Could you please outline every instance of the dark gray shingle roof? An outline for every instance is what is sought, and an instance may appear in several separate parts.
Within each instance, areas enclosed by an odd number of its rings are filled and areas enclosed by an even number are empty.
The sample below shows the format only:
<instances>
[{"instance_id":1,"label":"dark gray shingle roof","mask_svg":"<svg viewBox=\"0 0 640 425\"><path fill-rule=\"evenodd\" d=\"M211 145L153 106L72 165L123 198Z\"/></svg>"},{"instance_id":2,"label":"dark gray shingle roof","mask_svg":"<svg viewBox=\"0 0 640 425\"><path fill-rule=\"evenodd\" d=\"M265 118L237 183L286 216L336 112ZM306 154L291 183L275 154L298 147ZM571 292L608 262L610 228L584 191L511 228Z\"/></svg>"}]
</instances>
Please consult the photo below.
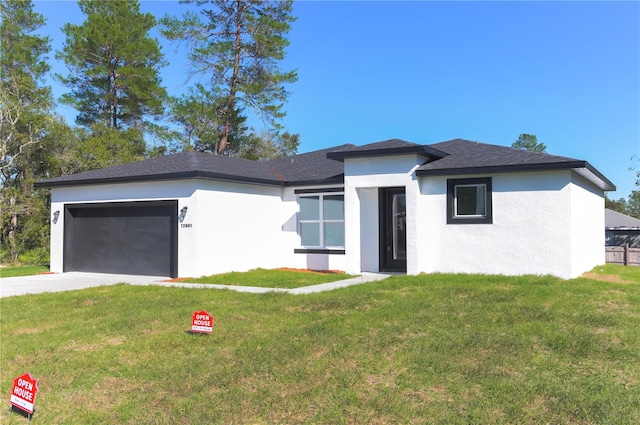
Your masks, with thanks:
<instances>
[{"instance_id":1,"label":"dark gray shingle roof","mask_svg":"<svg viewBox=\"0 0 640 425\"><path fill-rule=\"evenodd\" d=\"M344 168L343 164L336 161L329 160L326 155L334 150L349 149L356 146L349 144L345 144L340 146L282 158L264 162L267 166L276 171L285 178L287 182L294 184L298 184L318 182L323 182L327 183L332 182L341 183L343 179Z\"/></svg>"},{"instance_id":2,"label":"dark gray shingle roof","mask_svg":"<svg viewBox=\"0 0 640 425\"><path fill-rule=\"evenodd\" d=\"M36 183L36 187L52 187L123 182L201 178L281 186L342 183L344 179L344 159L409 154L416 154L424 158L425 162L415 173L422 176L546 170L553 169L571 169L583 174L605 190L615 190L615 186L587 162L570 158L520 150L512 148L457 139L430 145L421 145L398 139L392 139L360 146L348 144L269 161L256 161L192 151L150 159L138 162L55 178Z\"/></svg>"},{"instance_id":3,"label":"dark gray shingle roof","mask_svg":"<svg viewBox=\"0 0 640 425\"><path fill-rule=\"evenodd\" d=\"M576 162L577 160L565 157L501 146L469 141L462 138L429 145L432 147L447 152L448 156L439 160L427 163L419 168L423 175L434 174L440 170L446 171L471 168L507 166L522 167L527 165L552 164L564 164Z\"/></svg>"},{"instance_id":4,"label":"dark gray shingle roof","mask_svg":"<svg viewBox=\"0 0 640 425\"><path fill-rule=\"evenodd\" d=\"M283 180L262 163L244 159L213 155L209 153L190 151L164 156L127 164L54 178L36 183L37 187L50 187L85 184L92 184L191 178L206 178L237 181L244 181L267 184L284 184Z\"/></svg>"},{"instance_id":5,"label":"dark gray shingle roof","mask_svg":"<svg viewBox=\"0 0 640 425\"><path fill-rule=\"evenodd\" d=\"M347 149L335 149L327 154L327 158L343 161L347 158L360 158L386 156L409 154L416 154L435 159L441 158L447 155L447 153L435 149L430 145L421 145L399 139L392 139L388 140L359 146L352 146Z\"/></svg>"},{"instance_id":6,"label":"dark gray shingle roof","mask_svg":"<svg viewBox=\"0 0 640 425\"><path fill-rule=\"evenodd\" d=\"M429 146L449 154L443 158L428 162L416 170L417 176L471 174L534 171L572 169L592 181L599 180L599 187L604 190L615 190L615 185L611 182L590 164L586 161L560 156L477 142L460 139L455 139L449 141L433 144Z\"/></svg>"}]
</instances>

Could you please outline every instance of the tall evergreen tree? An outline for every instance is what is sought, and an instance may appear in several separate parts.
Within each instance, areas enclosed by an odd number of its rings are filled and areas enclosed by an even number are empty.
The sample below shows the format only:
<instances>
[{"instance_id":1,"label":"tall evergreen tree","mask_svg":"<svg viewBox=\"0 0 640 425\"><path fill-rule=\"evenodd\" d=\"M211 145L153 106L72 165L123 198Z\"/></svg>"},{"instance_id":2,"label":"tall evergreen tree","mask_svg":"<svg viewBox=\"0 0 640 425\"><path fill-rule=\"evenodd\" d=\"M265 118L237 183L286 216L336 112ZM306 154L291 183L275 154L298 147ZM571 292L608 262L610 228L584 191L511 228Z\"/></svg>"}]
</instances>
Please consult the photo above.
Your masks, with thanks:
<instances>
[{"instance_id":1,"label":"tall evergreen tree","mask_svg":"<svg viewBox=\"0 0 640 425\"><path fill-rule=\"evenodd\" d=\"M546 152L546 145L543 143L538 143L537 136L530 134L523 133L519 135L518 139L511 146L515 148L524 149L529 151L542 152Z\"/></svg>"},{"instance_id":2,"label":"tall evergreen tree","mask_svg":"<svg viewBox=\"0 0 640 425\"><path fill-rule=\"evenodd\" d=\"M54 104L50 88L44 84L44 78L49 69L46 56L50 48L49 39L35 32L46 23L43 16L35 12L31 0L1 0L0 5L1 20L0 27L0 121L0 239L2 243L1 254L3 261L16 262L24 252L38 250L44 257L48 251L48 193L33 190L33 182L40 178L58 175L63 167L60 159L52 159L62 146L72 140L68 126L52 112Z\"/></svg>"},{"instance_id":3,"label":"tall evergreen tree","mask_svg":"<svg viewBox=\"0 0 640 425\"><path fill-rule=\"evenodd\" d=\"M163 34L171 40L185 40L192 46L189 56L192 67L191 76L202 73L207 79L206 83L209 93L216 93L216 97L223 100L211 103L222 129L217 150L221 155L225 152L234 131L234 121L238 123L238 112L244 112L248 107L256 110L272 132L281 130L279 120L286 115L282 108L288 96L285 84L297 81L296 71L282 72L277 63L285 57L285 47L289 44L286 36L293 21L291 0L266 1L258 0L186 0L181 3L194 3L202 8L200 16L189 12L181 19L166 17L161 21Z\"/></svg>"},{"instance_id":4,"label":"tall evergreen tree","mask_svg":"<svg viewBox=\"0 0 640 425\"><path fill-rule=\"evenodd\" d=\"M71 73L67 76L57 75L61 81L72 89L71 93L63 96L61 100L79 110L77 123L89 128L98 124L102 132L105 127L118 130L124 130L134 127L148 132L152 120L161 117L167 96L159 75L159 69L164 63L158 41L149 36L149 32L157 23L152 14L141 13L138 0L102 1L79 0L79 8L87 17L82 25L65 24L63 31L67 37L62 51L57 53L57 58L64 60Z\"/></svg>"}]
</instances>

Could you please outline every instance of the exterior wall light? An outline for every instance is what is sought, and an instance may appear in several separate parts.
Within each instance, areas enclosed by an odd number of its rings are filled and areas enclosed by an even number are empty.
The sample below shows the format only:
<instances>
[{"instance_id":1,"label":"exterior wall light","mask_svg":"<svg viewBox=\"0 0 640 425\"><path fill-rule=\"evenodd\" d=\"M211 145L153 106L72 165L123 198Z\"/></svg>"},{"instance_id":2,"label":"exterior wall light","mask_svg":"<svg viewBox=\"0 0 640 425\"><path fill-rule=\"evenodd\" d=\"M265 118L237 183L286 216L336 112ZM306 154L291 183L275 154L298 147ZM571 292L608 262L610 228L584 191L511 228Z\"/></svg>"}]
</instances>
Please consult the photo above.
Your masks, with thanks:
<instances>
[{"instance_id":1,"label":"exterior wall light","mask_svg":"<svg viewBox=\"0 0 640 425\"><path fill-rule=\"evenodd\" d=\"M184 221L188 208L189 207L185 206L180 210L180 213L178 217L178 221L181 223Z\"/></svg>"},{"instance_id":2,"label":"exterior wall light","mask_svg":"<svg viewBox=\"0 0 640 425\"><path fill-rule=\"evenodd\" d=\"M53 217L52 222L53 224L57 224L60 213L60 212L61 211L57 210L53 213Z\"/></svg>"}]
</instances>

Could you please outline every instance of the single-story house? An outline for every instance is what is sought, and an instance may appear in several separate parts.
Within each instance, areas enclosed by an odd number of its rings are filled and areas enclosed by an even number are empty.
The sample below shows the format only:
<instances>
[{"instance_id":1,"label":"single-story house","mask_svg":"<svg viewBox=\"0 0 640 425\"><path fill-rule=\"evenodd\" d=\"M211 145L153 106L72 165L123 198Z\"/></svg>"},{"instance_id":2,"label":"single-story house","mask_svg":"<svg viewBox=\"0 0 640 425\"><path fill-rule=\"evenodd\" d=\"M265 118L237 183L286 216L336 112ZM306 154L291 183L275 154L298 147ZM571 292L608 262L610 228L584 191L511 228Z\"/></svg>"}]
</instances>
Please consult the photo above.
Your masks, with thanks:
<instances>
[{"instance_id":1,"label":"single-story house","mask_svg":"<svg viewBox=\"0 0 640 425\"><path fill-rule=\"evenodd\" d=\"M458 139L426 145L395 139L359 146L348 144L263 162L192 151L41 181L35 186L51 189L51 268L52 272L83 271L187 277L258 268L286 267L345 271L349 273L392 271L410 274L428 273L549 274L571 279L604 262L604 193L616 187L587 161Z\"/></svg>"},{"instance_id":2,"label":"single-story house","mask_svg":"<svg viewBox=\"0 0 640 425\"><path fill-rule=\"evenodd\" d=\"M624 246L628 243L630 248L640 248L640 219L635 218L609 209L605 209L605 242L606 246Z\"/></svg>"}]
</instances>

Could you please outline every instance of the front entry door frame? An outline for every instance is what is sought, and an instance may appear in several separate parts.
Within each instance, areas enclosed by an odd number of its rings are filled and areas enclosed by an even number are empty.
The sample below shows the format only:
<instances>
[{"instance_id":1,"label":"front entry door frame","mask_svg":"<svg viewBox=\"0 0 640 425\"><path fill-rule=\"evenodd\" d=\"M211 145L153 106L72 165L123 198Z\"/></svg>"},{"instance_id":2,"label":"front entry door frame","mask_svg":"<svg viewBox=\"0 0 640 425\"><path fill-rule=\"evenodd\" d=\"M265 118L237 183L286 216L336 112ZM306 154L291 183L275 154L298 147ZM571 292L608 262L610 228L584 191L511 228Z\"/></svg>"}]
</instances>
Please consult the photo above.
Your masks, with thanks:
<instances>
[{"instance_id":1,"label":"front entry door frame","mask_svg":"<svg viewBox=\"0 0 640 425\"><path fill-rule=\"evenodd\" d=\"M379 240L380 268L381 272L406 272L407 268L406 235L406 196L404 187L390 187L386 188L379 188L379 228L380 242Z\"/></svg>"}]
</instances>

